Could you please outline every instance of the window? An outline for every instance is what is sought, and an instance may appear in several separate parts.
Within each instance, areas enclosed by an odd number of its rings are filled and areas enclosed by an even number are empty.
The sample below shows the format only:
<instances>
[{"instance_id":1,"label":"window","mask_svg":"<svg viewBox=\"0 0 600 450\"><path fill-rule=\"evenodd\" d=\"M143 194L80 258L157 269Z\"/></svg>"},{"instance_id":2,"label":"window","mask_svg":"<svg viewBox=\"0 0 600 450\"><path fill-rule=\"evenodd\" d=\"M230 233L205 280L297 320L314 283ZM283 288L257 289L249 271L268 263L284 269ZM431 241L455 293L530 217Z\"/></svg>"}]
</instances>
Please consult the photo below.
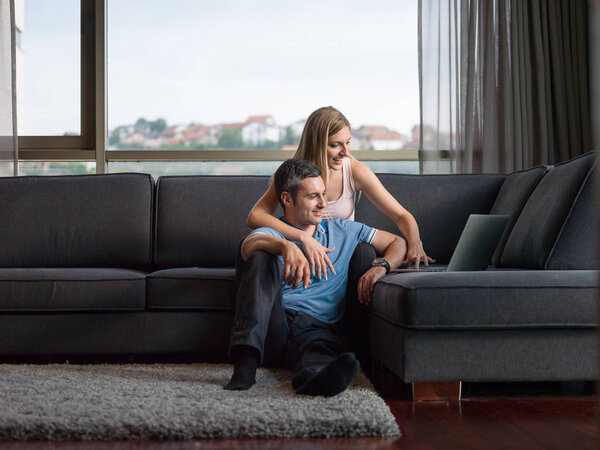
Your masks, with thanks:
<instances>
[{"instance_id":1,"label":"window","mask_svg":"<svg viewBox=\"0 0 600 450\"><path fill-rule=\"evenodd\" d=\"M42 0L24 0L24 12L19 57L20 61L17 82L19 135L28 136L38 135L47 136L76 136L81 134L81 104L80 75L81 71L80 28L80 7L79 0L64 0L49 2Z\"/></svg>"},{"instance_id":2,"label":"window","mask_svg":"<svg viewBox=\"0 0 600 450\"><path fill-rule=\"evenodd\" d=\"M20 156L27 161L73 161L73 172L140 170L157 173L269 173L282 160L292 155L308 113L323 105L333 105L342 111L353 124L353 153L376 170L418 173L417 157L419 110L417 60L417 1L376 0L372 2L316 0L282 2L233 0L215 1L174 0L167 3L138 0L59 0L49 5L43 0L22 0L24 21L21 38L24 65L23 111ZM103 68L95 63L105 64L105 80L96 78ZM35 33L46 33L47 41L38 40ZM31 171L37 171L36 164L29 165ZM47 44L48 52L39 51ZM41 47L28 50L34 44Z\"/></svg>"},{"instance_id":3,"label":"window","mask_svg":"<svg viewBox=\"0 0 600 450\"><path fill-rule=\"evenodd\" d=\"M17 52L17 99L19 142L19 157L26 161L93 161L95 157L94 147L95 139L94 64L94 0L60 0L49 2L42 0L16 0L15 20L20 37ZM35 171L32 164L26 163L21 165L25 174ZM81 169L79 163L73 163L73 173L79 173Z\"/></svg>"},{"instance_id":4,"label":"window","mask_svg":"<svg viewBox=\"0 0 600 450\"><path fill-rule=\"evenodd\" d=\"M319 106L334 105L348 117L353 127L353 150L396 150L417 148L412 134L419 120L417 65L417 2L378 0L372 2L307 0L290 2L228 0L223 2L173 1L168 5L137 0L108 0L107 23L107 56L108 102L107 106L108 150L292 150L296 147L306 116Z\"/></svg>"}]
</instances>

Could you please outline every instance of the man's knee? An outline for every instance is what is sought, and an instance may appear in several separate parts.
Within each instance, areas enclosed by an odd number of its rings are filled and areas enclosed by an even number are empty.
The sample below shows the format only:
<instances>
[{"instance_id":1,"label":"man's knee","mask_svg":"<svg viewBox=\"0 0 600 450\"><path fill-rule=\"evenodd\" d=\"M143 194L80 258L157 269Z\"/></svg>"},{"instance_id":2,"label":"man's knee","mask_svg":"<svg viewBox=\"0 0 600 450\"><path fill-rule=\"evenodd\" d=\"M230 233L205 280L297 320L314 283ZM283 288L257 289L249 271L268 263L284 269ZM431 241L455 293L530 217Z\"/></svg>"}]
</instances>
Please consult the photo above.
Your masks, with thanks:
<instances>
[{"instance_id":1,"label":"man's knee","mask_svg":"<svg viewBox=\"0 0 600 450\"><path fill-rule=\"evenodd\" d=\"M264 275L269 274L277 278L281 278L283 270L282 265L278 257L267 252L258 250L251 253L246 260L244 264L244 271L249 271L254 274L260 274Z\"/></svg>"}]
</instances>

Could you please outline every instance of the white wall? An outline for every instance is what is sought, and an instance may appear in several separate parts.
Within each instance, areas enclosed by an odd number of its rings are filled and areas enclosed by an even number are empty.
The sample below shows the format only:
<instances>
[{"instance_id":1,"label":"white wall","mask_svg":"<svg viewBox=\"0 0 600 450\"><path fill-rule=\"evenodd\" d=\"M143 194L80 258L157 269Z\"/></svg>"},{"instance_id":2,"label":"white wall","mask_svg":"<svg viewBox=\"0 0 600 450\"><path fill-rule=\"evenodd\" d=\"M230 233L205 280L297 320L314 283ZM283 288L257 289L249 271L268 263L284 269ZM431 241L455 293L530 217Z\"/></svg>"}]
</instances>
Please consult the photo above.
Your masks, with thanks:
<instances>
[{"instance_id":1,"label":"white wall","mask_svg":"<svg viewBox=\"0 0 600 450\"><path fill-rule=\"evenodd\" d=\"M588 25L589 29L588 52L590 72L589 73L590 93L591 115L592 141L594 150L600 150L600 43L600 0L588 0Z\"/></svg>"}]
</instances>

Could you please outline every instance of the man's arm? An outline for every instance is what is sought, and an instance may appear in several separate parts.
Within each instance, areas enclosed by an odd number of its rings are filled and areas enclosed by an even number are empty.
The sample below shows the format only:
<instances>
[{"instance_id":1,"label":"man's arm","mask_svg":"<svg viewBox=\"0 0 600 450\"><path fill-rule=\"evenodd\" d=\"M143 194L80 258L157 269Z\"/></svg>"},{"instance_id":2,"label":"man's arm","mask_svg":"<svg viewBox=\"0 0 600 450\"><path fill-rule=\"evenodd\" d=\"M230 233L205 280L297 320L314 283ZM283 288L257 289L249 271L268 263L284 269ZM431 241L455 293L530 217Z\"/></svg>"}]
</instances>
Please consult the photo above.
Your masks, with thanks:
<instances>
[{"instance_id":1,"label":"man's arm","mask_svg":"<svg viewBox=\"0 0 600 450\"><path fill-rule=\"evenodd\" d=\"M310 267L306 258L297 245L292 242L282 238L262 233L253 233L244 240L241 247L241 256L245 262L252 252L259 250L265 251L276 256L281 255L284 263L283 276L284 282L296 289L302 280L304 289L306 289L310 283Z\"/></svg>"},{"instance_id":2,"label":"man's arm","mask_svg":"<svg viewBox=\"0 0 600 450\"><path fill-rule=\"evenodd\" d=\"M378 230L373 238L371 245L375 248L377 255L382 256L389 262L391 269L399 268L405 259L407 250L407 246L406 242L403 238L381 230ZM377 266L370 269L360 278L358 286L358 298L361 303L369 304L372 299L372 293L377 281L387 274L385 267Z\"/></svg>"}]
</instances>

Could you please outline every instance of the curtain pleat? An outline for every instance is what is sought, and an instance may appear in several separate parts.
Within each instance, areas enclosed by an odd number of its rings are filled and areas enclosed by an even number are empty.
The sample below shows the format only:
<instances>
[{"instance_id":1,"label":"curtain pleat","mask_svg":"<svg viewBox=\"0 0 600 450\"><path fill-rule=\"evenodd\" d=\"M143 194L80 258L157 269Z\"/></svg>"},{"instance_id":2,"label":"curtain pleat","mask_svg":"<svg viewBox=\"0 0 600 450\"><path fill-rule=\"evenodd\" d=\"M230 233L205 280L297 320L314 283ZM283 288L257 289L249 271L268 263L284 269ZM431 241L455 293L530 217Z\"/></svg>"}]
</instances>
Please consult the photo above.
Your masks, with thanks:
<instances>
[{"instance_id":1,"label":"curtain pleat","mask_svg":"<svg viewBox=\"0 0 600 450\"><path fill-rule=\"evenodd\" d=\"M510 172L541 164L555 164L591 150L590 106L588 80L586 2L563 0L419 0L419 49L421 104L421 167L423 173L479 172Z\"/></svg>"}]
</instances>

